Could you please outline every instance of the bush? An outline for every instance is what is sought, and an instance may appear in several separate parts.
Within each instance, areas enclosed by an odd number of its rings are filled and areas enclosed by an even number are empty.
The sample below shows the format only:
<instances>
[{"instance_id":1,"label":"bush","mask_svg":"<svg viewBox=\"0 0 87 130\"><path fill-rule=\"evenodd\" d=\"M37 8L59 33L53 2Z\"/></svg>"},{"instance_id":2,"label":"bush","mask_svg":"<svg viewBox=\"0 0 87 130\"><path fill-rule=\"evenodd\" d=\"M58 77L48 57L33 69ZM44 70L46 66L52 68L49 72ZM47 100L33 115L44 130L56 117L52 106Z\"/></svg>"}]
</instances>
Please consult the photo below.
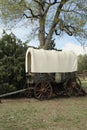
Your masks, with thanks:
<instances>
[{"instance_id":1,"label":"bush","mask_svg":"<svg viewBox=\"0 0 87 130\"><path fill-rule=\"evenodd\" d=\"M0 41L0 94L9 92L23 88L23 85L25 81L25 53L27 48L26 44L22 43L20 40L16 39L16 38L13 34L7 35L9 34L4 34L4 35Z\"/></svg>"}]
</instances>

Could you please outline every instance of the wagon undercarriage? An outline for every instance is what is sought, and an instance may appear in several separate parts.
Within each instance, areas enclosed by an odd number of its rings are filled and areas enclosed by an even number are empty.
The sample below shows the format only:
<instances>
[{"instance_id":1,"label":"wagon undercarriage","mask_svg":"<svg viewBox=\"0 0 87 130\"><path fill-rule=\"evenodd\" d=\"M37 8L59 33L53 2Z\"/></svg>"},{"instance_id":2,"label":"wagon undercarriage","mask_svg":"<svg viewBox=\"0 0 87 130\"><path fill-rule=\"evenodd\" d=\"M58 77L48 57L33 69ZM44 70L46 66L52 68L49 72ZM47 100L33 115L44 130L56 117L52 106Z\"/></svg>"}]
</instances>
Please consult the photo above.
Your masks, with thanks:
<instances>
[{"instance_id":1,"label":"wagon undercarriage","mask_svg":"<svg viewBox=\"0 0 87 130\"><path fill-rule=\"evenodd\" d=\"M44 74L46 75L40 77L40 75L37 76L34 76L37 77L37 78L34 79L37 79L37 83L29 82L28 79L29 81L29 77L27 77L27 81L23 89L15 91L16 92L12 92L0 95L0 99L1 98L15 94L20 93L24 93L25 96L29 98L32 97L34 97L40 100L43 100L50 99L54 94L58 96L67 96L69 97L74 96L78 97L76 96L85 96L87 94L84 90L81 85L81 82L79 78L75 76L74 77L70 77L70 76L62 81L63 82L58 82L58 83L54 81L53 76L50 78L49 78L48 74ZM38 77L39 76L39 80L38 81Z\"/></svg>"},{"instance_id":2,"label":"wagon undercarriage","mask_svg":"<svg viewBox=\"0 0 87 130\"><path fill-rule=\"evenodd\" d=\"M79 78L75 76L71 77L70 76L62 81L57 83L57 82L54 81L53 74L49 79L49 75L45 74L43 74L45 75L40 77L40 74L39 76L35 76L35 77L39 77L39 81L38 78L34 80L37 80L37 83L31 84L28 83L27 85L28 87L27 91L25 91L26 98L27 97L32 97L32 96L40 100L50 99L54 94L58 96L69 96L67 97L76 96L84 96L86 94L81 85L81 82ZM32 86L34 87L31 87Z\"/></svg>"}]
</instances>

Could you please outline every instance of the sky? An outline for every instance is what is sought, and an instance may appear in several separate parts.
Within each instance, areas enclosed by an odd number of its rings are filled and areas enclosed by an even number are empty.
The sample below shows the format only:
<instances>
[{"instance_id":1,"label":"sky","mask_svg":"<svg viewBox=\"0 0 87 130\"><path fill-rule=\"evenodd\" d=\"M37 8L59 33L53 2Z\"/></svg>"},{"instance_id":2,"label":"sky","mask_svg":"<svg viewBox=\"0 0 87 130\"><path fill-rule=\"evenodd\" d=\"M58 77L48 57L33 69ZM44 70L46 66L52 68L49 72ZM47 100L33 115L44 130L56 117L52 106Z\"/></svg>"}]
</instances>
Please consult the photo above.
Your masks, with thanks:
<instances>
[{"instance_id":1,"label":"sky","mask_svg":"<svg viewBox=\"0 0 87 130\"><path fill-rule=\"evenodd\" d=\"M79 42L73 37L69 36L65 34L64 36L59 38L60 37L56 37L55 44L56 42L56 47L57 49L61 49L65 51L72 51L76 53L76 55L85 54L87 54L87 47L83 48ZM28 38L28 44L29 46L33 46L37 47L39 46L39 42L37 38L34 38L33 34L32 36L32 29L29 27L27 26L23 27L25 26L21 26L21 22L20 24L16 26L17 27L11 29L11 30L8 30L7 33L9 33L11 31L17 36L17 38L21 39L24 43ZM3 31L2 31L4 27L5 26L0 24L0 36L1 36ZM86 43L87 45L87 41L86 39Z\"/></svg>"},{"instance_id":2,"label":"sky","mask_svg":"<svg viewBox=\"0 0 87 130\"><path fill-rule=\"evenodd\" d=\"M79 42L73 37L67 35L63 35L65 36L59 38L58 36L55 41L56 45L57 50L58 49L61 49L65 51L72 51L76 53L76 55L78 55L83 54L81 55L86 54L87 54L87 47L83 48ZM12 30L15 35L23 41L27 41L26 40L29 36L29 32L31 36L31 29L29 28L21 28L23 29L19 28L18 29L14 29ZM37 38L34 38L32 35L31 38L33 40L29 40L29 42L28 42L30 46L33 46L38 47L39 46L39 42ZM87 45L87 41L86 39L86 43Z\"/></svg>"},{"instance_id":3,"label":"sky","mask_svg":"<svg viewBox=\"0 0 87 130\"><path fill-rule=\"evenodd\" d=\"M8 33L11 32L13 32L17 37L18 38L22 40L24 43L28 38L28 44L29 46L33 46L38 47L39 45L39 43L38 38L35 37L34 39L34 36L32 34L32 29L29 27L32 25L29 25L29 20L28 22L26 18L23 18L19 21L18 21L16 25L12 25L15 27L10 28L12 29L8 31ZM79 42L74 38L70 36L66 35L63 36L65 37L56 37L55 44L56 42L56 47L57 49L61 49L67 51L74 51L77 55L81 54L85 54L86 53L87 55L87 47L85 48L83 48ZM0 18L0 36L1 36L3 31L2 31L5 26L2 22ZM34 26L35 28L34 23L32 26L32 27L34 31ZM51 8L53 14L54 7L53 10ZM86 40L86 45L87 43L87 38ZM26 23L28 23L28 27L27 25ZM11 22L12 24L12 21Z\"/></svg>"},{"instance_id":4,"label":"sky","mask_svg":"<svg viewBox=\"0 0 87 130\"><path fill-rule=\"evenodd\" d=\"M59 39L56 39L56 47L59 49L61 49L65 51L72 51L76 53L76 55L78 55L83 54L81 55L86 54L87 54L87 47L83 48L85 47L81 46L81 44L73 37L66 35L65 36ZM87 45L87 41L86 39L86 43Z\"/></svg>"}]
</instances>

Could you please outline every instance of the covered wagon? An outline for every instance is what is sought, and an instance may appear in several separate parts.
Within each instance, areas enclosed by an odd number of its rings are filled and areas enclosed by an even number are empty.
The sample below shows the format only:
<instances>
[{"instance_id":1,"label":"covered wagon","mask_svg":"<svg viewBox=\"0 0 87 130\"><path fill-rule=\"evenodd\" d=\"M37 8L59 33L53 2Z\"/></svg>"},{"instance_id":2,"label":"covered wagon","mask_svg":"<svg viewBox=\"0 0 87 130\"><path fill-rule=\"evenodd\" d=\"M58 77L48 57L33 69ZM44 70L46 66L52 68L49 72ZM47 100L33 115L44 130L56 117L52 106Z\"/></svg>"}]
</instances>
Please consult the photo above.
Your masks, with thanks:
<instances>
[{"instance_id":1,"label":"covered wagon","mask_svg":"<svg viewBox=\"0 0 87 130\"><path fill-rule=\"evenodd\" d=\"M38 49L28 48L27 53L26 51L26 56L25 67L26 73L31 73L29 72L34 73L58 73L56 72L60 73L71 72L77 71L77 56L74 54L76 53L63 51L50 50Z\"/></svg>"},{"instance_id":2,"label":"covered wagon","mask_svg":"<svg viewBox=\"0 0 87 130\"><path fill-rule=\"evenodd\" d=\"M36 98L41 100L45 99L49 99L54 93L57 95L63 94L66 95L70 96L74 94L75 95L83 94L81 87L81 83L79 79L76 75L77 69L77 56L72 52L60 51L52 50L36 49L32 48L28 48L27 53L26 51L25 66L27 81L27 87L30 89L27 89L26 94L27 96L31 96L33 94Z\"/></svg>"},{"instance_id":3,"label":"covered wagon","mask_svg":"<svg viewBox=\"0 0 87 130\"><path fill-rule=\"evenodd\" d=\"M81 86L81 83L77 75L77 56L72 52L61 51L53 50L48 50L40 49L28 48L26 52L25 61L26 80L26 82L23 89L7 93L0 95L0 99L1 98L15 94L19 93L23 93L28 97L34 96L36 98L40 100L48 99L52 97L53 94L55 94L58 96L63 95L70 96L74 96L85 95L86 93Z\"/></svg>"}]
</instances>

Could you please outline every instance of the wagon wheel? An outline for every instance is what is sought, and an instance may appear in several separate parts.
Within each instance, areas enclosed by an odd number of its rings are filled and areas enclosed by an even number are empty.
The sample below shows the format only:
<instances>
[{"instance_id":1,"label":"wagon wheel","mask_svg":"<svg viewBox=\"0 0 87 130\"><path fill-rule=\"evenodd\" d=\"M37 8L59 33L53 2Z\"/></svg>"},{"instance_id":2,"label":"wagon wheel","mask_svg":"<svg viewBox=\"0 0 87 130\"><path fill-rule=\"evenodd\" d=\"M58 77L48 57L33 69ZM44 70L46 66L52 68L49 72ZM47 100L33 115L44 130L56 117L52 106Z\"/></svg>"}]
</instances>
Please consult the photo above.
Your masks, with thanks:
<instances>
[{"instance_id":1,"label":"wagon wheel","mask_svg":"<svg viewBox=\"0 0 87 130\"><path fill-rule=\"evenodd\" d=\"M76 77L76 83L75 92L74 96L75 94L75 96L84 95L84 91L83 91L81 82L79 78L80 77Z\"/></svg>"},{"instance_id":2,"label":"wagon wheel","mask_svg":"<svg viewBox=\"0 0 87 130\"><path fill-rule=\"evenodd\" d=\"M33 89L31 89L29 88L33 86L30 86L30 85L26 83L25 87L24 85L24 90L26 87L26 90L24 92L24 97L25 95L28 99L29 98L33 97L34 94Z\"/></svg>"},{"instance_id":3,"label":"wagon wheel","mask_svg":"<svg viewBox=\"0 0 87 130\"><path fill-rule=\"evenodd\" d=\"M28 99L29 98L33 97L33 92L34 94L33 89L29 89L29 88L25 91L25 95Z\"/></svg>"},{"instance_id":4,"label":"wagon wheel","mask_svg":"<svg viewBox=\"0 0 87 130\"><path fill-rule=\"evenodd\" d=\"M49 99L52 95L52 87L50 83L51 82L46 81L42 81L38 83L37 84L35 87L34 91L34 95L37 99L42 100Z\"/></svg>"},{"instance_id":5,"label":"wagon wheel","mask_svg":"<svg viewBox=\"0 0 87 130\"><path fill-rule=\"evenodd\" d=\"M72 78L67 79L65 83L65 87L64 87L66 92L68 96L72 96L72 95L76 96L80 91L81 86L81 82L79 78L77 77L70 77Z\"/></svg>"},{"instance_id":6,"label":"wagon wheel","mask_svg":"<svg viewBox=\"0 0 87 130\"><path fill-rule=\"evenodd\" d=\"M71 83L71 87L73 91L71 92L73 92L73 96L77 96L81 95L82 91L81 93L81 82L79 78L78 77L74 77Z\"/></svg>"},{"instance_id":7,"label":"wagon wheel","mask_svg":"<svg viewBox=\"0 0 87 130\"><path fill-rule=\"evenodd\" d=\"M66 95L70 97L71 97L73 92L72 88L68 86L69 87L64 87Z\"/></svg>"},{"instance_id":8,"label":"wagon wheel","mask_svg":"<svg viewBox=\"0 0 87 130\"><path fill-rule=\"evenodd\" d=\"M68 78L64 83L63 85L66 93L68 95L66 96L70 96L69 97L73 95L73 88L75 87L76 83L72 78Z\"/></svg>"},{"instance_id":9,"label":"wagon wheel","mask_svg":"<svg viewBox=\"0 0 87 130\"><path fill-rule=\"evenodd\" d=\"M78 86L79 87L83 86L81 84L81 79L80 81L79 77L75 77L76 83Z\"/></svg>"}]
</instances>

